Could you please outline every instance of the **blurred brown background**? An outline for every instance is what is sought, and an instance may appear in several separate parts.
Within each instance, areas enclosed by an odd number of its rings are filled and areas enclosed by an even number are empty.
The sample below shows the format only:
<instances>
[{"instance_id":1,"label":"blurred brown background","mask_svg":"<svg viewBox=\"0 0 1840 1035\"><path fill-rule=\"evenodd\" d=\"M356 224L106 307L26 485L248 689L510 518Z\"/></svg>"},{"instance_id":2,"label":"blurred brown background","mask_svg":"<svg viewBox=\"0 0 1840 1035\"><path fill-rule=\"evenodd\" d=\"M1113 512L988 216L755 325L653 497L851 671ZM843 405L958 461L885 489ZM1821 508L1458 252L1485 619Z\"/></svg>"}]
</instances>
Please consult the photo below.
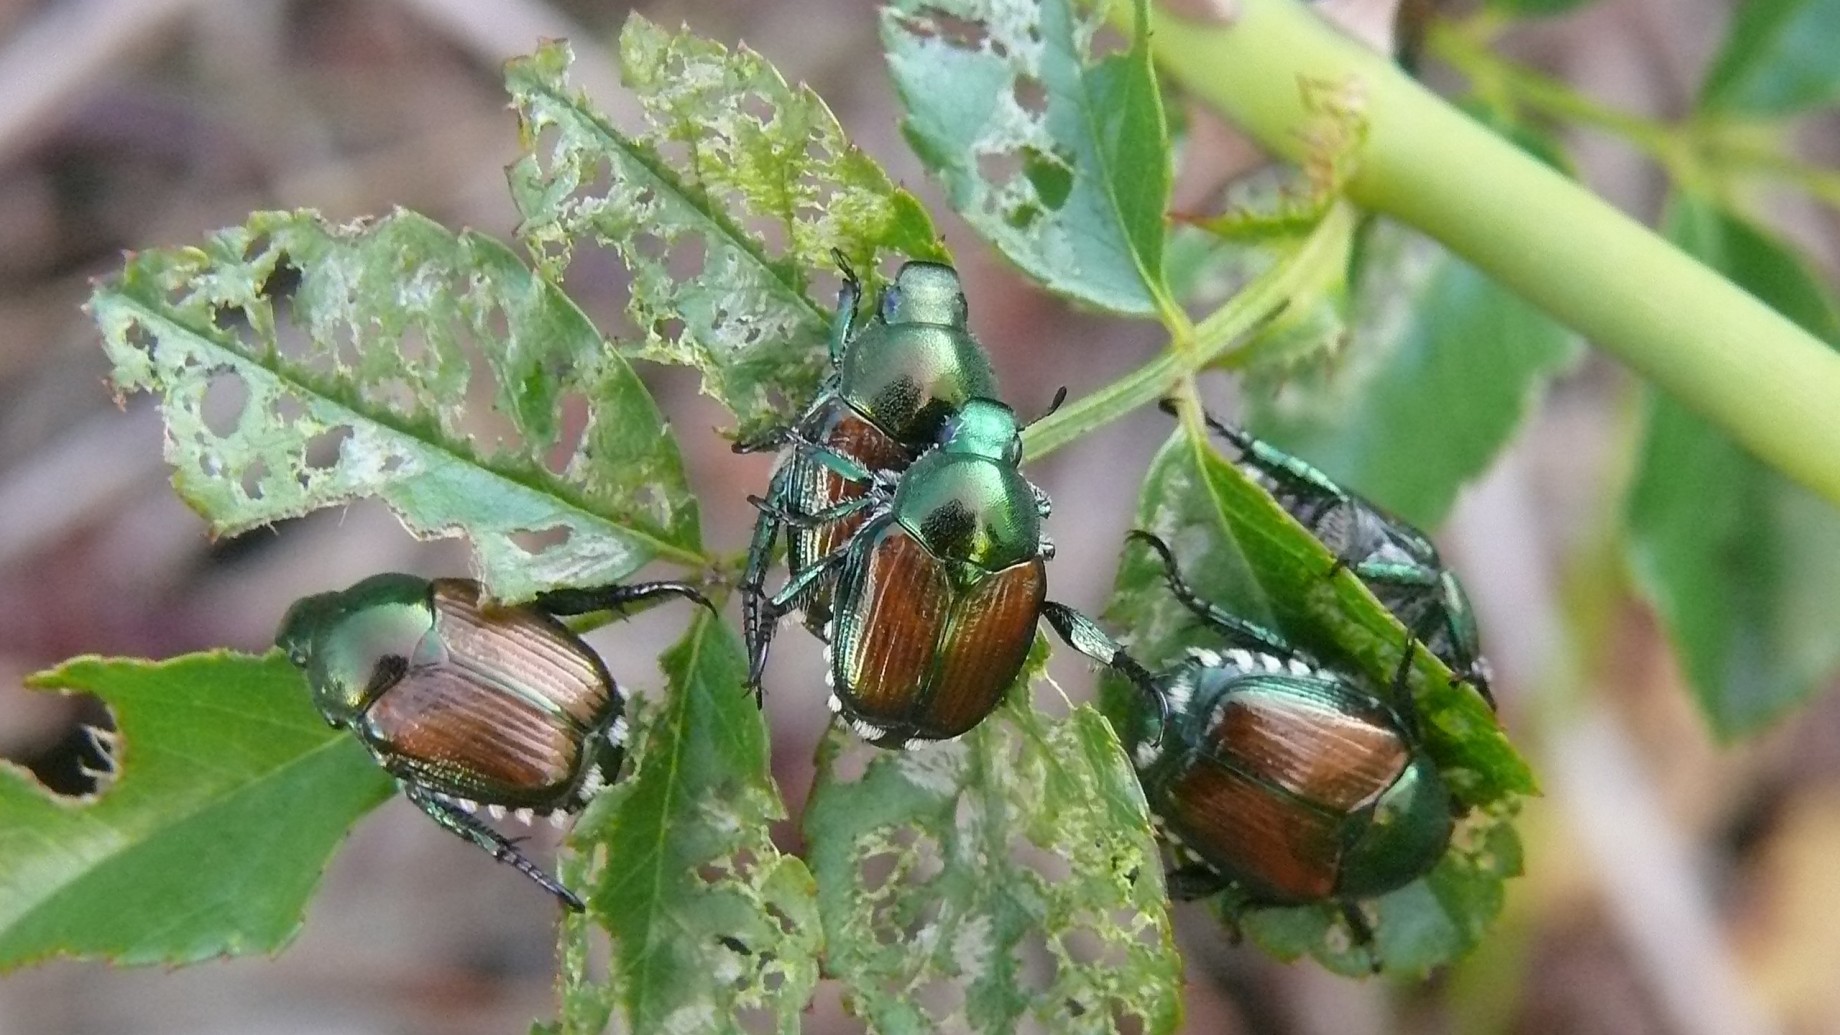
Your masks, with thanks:
<instances>
[{"instance_id":1,"label":"blurred brown background","mask_svg":"<svg viewBox=\"0 0 1840 1035\"><path fill-rule=\"evenodd\" d=\"M218 645L262 651L288 601L384 569L453 574L467 565L458 543L414 543L381 508L363 504L217 544L167 489L157 416L145 398L114 406L95 330L79 311L91 279L118 267L122 249L188 244L260 207L312 207L340 220L401 206L508 238L516 221L501 176L517 145L498 66L545 36L574 41L577 80L610 107L620 104L610 44L629 5L559 0L0 0L0 751L63 791L83 791L81 722L102 718L93 705L20 690L19 677L80 652L161 657ZM1826 696L1756 742L1724 750L1709 742L1652 621L1638 605L1615 601L1584 619L1614 628L1612 657L1581 662L1568 647L1573 585L1617 563L1603 542L1631 445L1628 377L1595 357L1562 385L1490 477L1469 492L1441 536L1477 599L1508 725L1536 762L1548 794L1525 812L1528 876L1512 885L1506 917L1477 957L1424 987L1348 982L1229 945L1199 908L1182 908L1192 1031L1348 1034L1370 1032L1840 1033L1840 696ZM554 907L539 892L395 801L362 823L332 865L298 942L282 956L162 972L60 962L0 978L0 1035L503 1033L550 1014ZM861 0L683 1L638 5L651 19L753 47L826 98L854 139L930 203L967 274L974 322L1017 409L1037 413L1064 383L1076 397L1142 362L1160 343L1153 328L1072 311L1027 286L949 214L900 139L871 6ZM1622 107L1663 116L1681 109L1729 14L1718 0L1601 0L1587 11L1514 34L1515 53ZM1141 469L1167 425L1147 412L1095 435L1030 470L1056 500L1056 596L1093 611L1102 605ZM682 371L647 372L680 433L713 547L739 550L753 515L734 486L765 483L769 458L735 457L710 429L726 422ZM814 641L789 632L769 674L776 768L794 810L809 784L809 756L826 719ZM1652 218L1663 186L1654 171L1612 140L1572 138L1587 181L1633 213ZM620 678L646 692L660 682L650 659L678 616L595 634ZM1786 204L1777 222L1834 271L1840 243L1835 213ZM828 988L807 1023L811 1031L856 1031ZM1086 668L1063 658L1054 667L1063 686L1089 686ZM1808 144L1834 158L1831 124ZM606 313L613 284L585 307Z\"/></svg>"}]
</instances>

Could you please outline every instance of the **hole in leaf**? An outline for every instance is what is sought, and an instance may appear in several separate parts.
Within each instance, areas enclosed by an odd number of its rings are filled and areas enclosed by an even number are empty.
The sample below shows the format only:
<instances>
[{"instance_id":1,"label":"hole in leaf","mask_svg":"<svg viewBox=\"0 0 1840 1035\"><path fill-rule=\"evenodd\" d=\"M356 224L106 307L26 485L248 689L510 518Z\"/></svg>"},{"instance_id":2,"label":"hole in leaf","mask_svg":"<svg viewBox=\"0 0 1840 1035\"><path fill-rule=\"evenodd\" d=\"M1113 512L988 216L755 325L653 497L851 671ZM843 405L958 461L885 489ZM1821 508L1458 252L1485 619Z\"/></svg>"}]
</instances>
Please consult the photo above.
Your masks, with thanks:
<instances>
[{"instance_id":1,"label":"hole in leaf","mask_svg":"<svg viewBox=\"0 0 1840 1035\"><path fill-rule=\"evenodd\" d=\"M1009 151L987 152L978 155L977 164L980 177L993 187L1002 187L1023 171L1023 158L1016 153Z\"/></svg>"},{"instance_id":2,"label":"hole in leaf","mask_svg":"<svg viewBox=\"0 0 1840 1035\"><path fill-rule=\"evenodd\" d=\"M1059 975L1059 962L1047 943L1045 933L1038 926L1032 926L1022 932L1014 951L1017 967L1015 978L1019 989L1036 994L1043 994L1052 988Z\"/></svg>"},{"instance_id":3,"label":"hole in leaf","mask_svg":"<svg viewBox=\"0 0 1840 1035\"><path fill-rule=\"evenodd\" d=\"M1012 93L1016 102L1023 110L1039 117L1045 115L1048 109L1048 94L1044 83L1038 77L1027 75L1019 75L1013 80Z\"/></svg>"},{"instance_id":4,"label":"hole in leaf","mask_svg":"<svg viewBox=\"0 0 1840 1035\"><path fill-rule=\"evenodd\" d=\"M737 1008L733 1015L742 1031L765 1035L777 1031L777 1020L772 1010L757 1005Z\"/></svg>"},{"instance_id":5,"label":"hole in leaf","mask_svg":"<svg viewBox=\"0 0 1840 1035\"><path fill-rule=\"evenodd\" d=\"M1020 867L1025 867L1038 873L1049 886L1056 886L1070 880L1073 870L1071 861L1062 854L1045 850L1029 841L1020 838L1011 840L1009 854L1012 862Z\"/></svg>"},{"instance_id":6,"label":"hole in leaf","mask_svg":"<svg viewBox=\"0 0 1840 1035\"><path fill-rule=\"evenodd\" d=\"M935 978L918 987L913 994L913 1001L933 1019L936 1027L944 1027L944 1022L963 1011L966 1000L965 988L961 982L944 978Z\"/></svg>"},{"instance_id":7,"label":"hole in leaf","mask_svg":"<svg viewBox=\"0 0 1840 1035\"><path fill-rule=\"evenodd\" d=\"M509 534L508 538L518 547L533 556L564 546L571 539L572 529L564 525L557 525L545 529L516 531Z\"/></svg>"},{"instance_id":8,"label":"hole in leaf","mask_svg":"<svg viewBox=\"0 0 1840 1035\"><path fill-rule=\"evenodd\" d=\"M262 482L270 472L266 461L258 457L244 467L239 478L239 484L244 496L251 501L262 500L265 494Z\"/></svg>"},{"instance_id":9,"label":"hole in leaf","mask_svg":"<svg viewBox=\"0 0 1840 1035\"><path fill-rule=\"evenodd\" d=\"M54 718L41 733L34 733L10 758L30 772L35 779L49 791L60 796L79 797L98 793L114 780L123 755L123 746L114 733L114 718L100 699L90 694L68 694L52 705Z\"/></svg>"},{"instance_id":10,"label":"hole in leaf","mask_svg":"<svg viewBox=\"0 0 1840 1035\"><path fill-rule=\"evenodd\" d=\"M543 458L546 467L555 474L564 475L579 449L588 424L590 407L586 396L579 391L569 391L561 399L557 408L557 432Z\"/></svg>"},{"instance_id":11,"label":"hole in leaf","mask_svg":"<svg viewBox=\"0 0 1840 1035\"><path fill-rule=\"evenodd\" d=\"M344 444L352 438L354 433L350 426L341 425L317 434L308 440L303 451L302 468L297 477L304 488L310 473L316 471L330 471L337 466L342 457Z\"/></svg>"},{"instance_id":12,"label":"hole in leaf","mask_svg":"<svg viewBox=\"0 0 1840 1035\"><path fill-rule=\"evenodd\" d=\"M956 49L971 51L983 50L990 39L990 33L982 23L951 14L934 7L926 7L921 10L918 17L904 20L904 27L915 36L925 39L936 39Z\"/></svg>"},{"instance_id":13,"label":"hole in leaf","mask_svg":"<svg viewBox=\"0 0 1840 1035\"><path fill-rule=\"evenodd\" d=\"M211 374L200 407L200 415L207 429L218 438L228 438L236 432L241 416L250 399L249 389L241 375L224 368Z\"/></svg>"},{"instance_id":14,"label":"hole in leaf","mask_svg":"<svg viewBox=\"0 0 1840 1035\"><path fill-rule=\"evenodd\" d=\"M742 95L739 111L760 126L764 127L770 125L778 116L778 108L762 94L755 92L749 92Z\"/></svg>"}]
</instances>

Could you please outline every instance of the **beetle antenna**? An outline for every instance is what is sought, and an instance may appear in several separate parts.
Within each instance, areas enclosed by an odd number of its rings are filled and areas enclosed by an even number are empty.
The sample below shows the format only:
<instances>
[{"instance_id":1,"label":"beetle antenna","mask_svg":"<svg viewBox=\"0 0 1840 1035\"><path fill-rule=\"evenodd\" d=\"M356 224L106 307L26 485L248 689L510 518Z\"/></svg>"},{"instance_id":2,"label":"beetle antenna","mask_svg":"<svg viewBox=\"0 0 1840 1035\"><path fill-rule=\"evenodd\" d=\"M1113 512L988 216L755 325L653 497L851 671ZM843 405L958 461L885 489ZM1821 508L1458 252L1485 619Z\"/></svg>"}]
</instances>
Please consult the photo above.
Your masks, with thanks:
<instances>
[{"instance_id":1,"label":"beetle antenna","mask_svg":"<svg viewBox=\"0 0 1840 1035\"><path fill-rule=\"evenodd\" d=\"M1036 423L1047 418L1056 412L1066 400L1068 393L1068 388L1064 385L1058 388L1051 402L1044 412L1030 424Z\"/></svg>"}]
</instances>

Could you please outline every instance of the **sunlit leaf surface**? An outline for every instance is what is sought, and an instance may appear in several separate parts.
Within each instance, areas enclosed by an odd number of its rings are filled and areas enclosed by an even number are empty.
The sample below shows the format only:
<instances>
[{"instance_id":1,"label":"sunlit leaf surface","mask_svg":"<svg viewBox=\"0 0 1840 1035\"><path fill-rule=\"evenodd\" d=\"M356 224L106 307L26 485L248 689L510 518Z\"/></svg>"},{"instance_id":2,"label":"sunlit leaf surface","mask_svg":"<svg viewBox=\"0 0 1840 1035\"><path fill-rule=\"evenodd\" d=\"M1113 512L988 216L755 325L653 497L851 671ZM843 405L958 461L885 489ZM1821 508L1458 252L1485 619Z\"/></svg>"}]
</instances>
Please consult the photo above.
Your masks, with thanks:
<instances>
[{"instance_id":1,"label":"sunlit leaf surface","mask_svg":"<svg viewBox=\"0 0 1840 1035\"><path fill-rule=\"evenodd\" d=\"M300 673L277 652L261 658L216 651L159 662L81 657L31 679L40 688L94 693L112 709L118 729L97 736L110 755L113 774L92 798L54 796L22 770L0 761L0 970L53 956L101 959L122 964L183 964L222 955L273 953L292 940L329 856L358 816L388 797L394 787L355 739L329 728L311 705Z\"/></svg>"}]
</instances>

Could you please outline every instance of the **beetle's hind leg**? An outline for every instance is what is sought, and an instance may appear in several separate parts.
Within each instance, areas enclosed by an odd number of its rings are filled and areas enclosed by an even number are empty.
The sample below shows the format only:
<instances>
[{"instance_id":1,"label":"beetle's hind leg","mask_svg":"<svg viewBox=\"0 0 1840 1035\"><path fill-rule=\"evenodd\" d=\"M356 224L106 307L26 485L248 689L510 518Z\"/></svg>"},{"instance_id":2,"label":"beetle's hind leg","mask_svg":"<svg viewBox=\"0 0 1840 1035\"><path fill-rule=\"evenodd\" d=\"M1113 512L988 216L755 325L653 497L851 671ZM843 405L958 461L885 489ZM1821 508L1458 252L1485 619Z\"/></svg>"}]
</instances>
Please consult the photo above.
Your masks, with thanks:
<instances>
[{"instance_id":1,"label":"beetle's hind leg","mask_svg":"<svg viewBox=\"0 0 1840 1035\"><path fill-rule=\"evenodd\" d=\"M583 912L586 907L582 900L521 853L513 841L496 832L474 817L406 781L399 781L405 795L440 826L491 854L494 859L509 865L548 891L572 911Z\"/></svg>"}]
</instances>

